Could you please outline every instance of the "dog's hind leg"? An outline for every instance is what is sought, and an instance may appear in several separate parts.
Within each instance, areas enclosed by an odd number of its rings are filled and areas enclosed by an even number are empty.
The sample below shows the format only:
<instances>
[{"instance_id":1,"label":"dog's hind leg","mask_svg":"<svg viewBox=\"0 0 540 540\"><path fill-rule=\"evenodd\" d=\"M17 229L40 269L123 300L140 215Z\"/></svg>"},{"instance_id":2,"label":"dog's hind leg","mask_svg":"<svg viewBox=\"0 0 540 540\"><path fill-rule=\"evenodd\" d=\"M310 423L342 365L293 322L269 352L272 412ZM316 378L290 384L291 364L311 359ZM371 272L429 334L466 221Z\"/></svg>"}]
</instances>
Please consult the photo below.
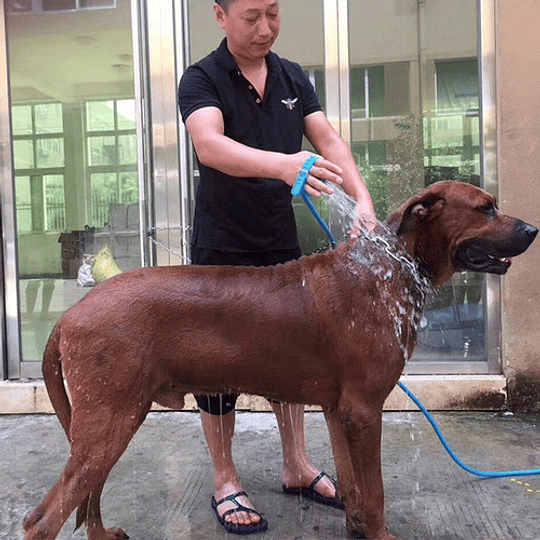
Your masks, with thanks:
<instances>
[{"instance_id":1,"label":"dog's hind leg","mask_svg":"<svg viewBox=\"0 0 540 540\"><path fill-rule=\"evenodd\" d=\"M87 535L89 540L127 540L129 537L122 529L116 528L105 529L102 522L100 503L101 496L104 484L102 484L101 488L93 491L90 496L88 509L87 524Z\"/></svg>"},{"instance_id":2,"label":"dog's hind leg","mask_svg":"<svg viewBox=\"0 0 540 540\"><path fill-rule=\"evenodd\" d=\"M71 424L71 453L65 468L59 479L39 505L24 521L25 540L54 540L73 511L89 497L87 522L89 540L120 540L128 537L118 529L104 529L101 520L99 502L102 489L108 475L125 450L149 410L151 402L141 407L136 404L130 407L124 399L121 410L114 411L88 403L93 409L91 415L84 406L80 414L76 404L73 408Z\"/></svg>"}]
</instances>

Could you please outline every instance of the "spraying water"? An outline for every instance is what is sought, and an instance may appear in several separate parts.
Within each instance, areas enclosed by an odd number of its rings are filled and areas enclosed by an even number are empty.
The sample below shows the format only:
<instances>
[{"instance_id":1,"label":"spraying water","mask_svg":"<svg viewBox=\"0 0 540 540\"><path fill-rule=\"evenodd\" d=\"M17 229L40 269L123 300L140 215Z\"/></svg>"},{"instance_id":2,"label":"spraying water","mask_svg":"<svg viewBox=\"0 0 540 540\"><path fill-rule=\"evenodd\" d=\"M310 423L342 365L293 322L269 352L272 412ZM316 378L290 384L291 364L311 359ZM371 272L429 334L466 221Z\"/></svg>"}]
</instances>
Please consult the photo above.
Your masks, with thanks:
<instances>
[{"instance_id":1,"label":"spraying water","mask_svg":"<svg viewBox=\"0 0 540 540\"><path fill-rule=\"evenodd\" d=\"M358 218L356 201L337 187L329 198L332 214L333 227L339 229L343 236L349 234L358 239L349 254L351 261L349 269L353 274L368 270L375 276L378 289L381 308L385 308L392 317L396 338L407 362L409 354L411 341L415 336L420 323L422 311L428 294L433 290L429 282L421 272L417 263L404 248L399 239L385 224L379 222L373 230L368 230ZM403 287L396 295L396 288L390 285L394 279L399 279L402 275L412 282L412 287ZM406 331L410 324L412 334Z\"/></svg>"}]
</instances>

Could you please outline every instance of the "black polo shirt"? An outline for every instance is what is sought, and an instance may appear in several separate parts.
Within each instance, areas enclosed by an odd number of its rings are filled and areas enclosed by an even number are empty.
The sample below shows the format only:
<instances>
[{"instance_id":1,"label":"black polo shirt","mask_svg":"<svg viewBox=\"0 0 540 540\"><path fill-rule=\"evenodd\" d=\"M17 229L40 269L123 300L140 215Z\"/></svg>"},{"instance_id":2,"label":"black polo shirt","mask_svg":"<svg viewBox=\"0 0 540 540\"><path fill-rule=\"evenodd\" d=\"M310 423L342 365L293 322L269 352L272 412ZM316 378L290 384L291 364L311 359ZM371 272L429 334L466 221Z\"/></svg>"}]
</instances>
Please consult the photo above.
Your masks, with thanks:
<instances>
[{"instance_id":1,"label":"black polo shirt","mask_svg":"<svg viewBox=\"0 0 540 540\"><path fill-rule=\"evenodd\" d=\"M301 150L304 132L304 117L322 109L311 83L299 65L284 59L271 52L266 58L268 69L266 96L263 100L241 73L223 40L219 48L186 70L179 84L179 104L183 122L196 110L210 106L220 108L224 119L225 135L242 144L264 150L292 154ZM199 163L200 181L197 191L192 244L199 248L233 252L269 251L298 248L298 242L289 186L277 179L261 178L235 178Z\"/></svg>"}]
</instances>

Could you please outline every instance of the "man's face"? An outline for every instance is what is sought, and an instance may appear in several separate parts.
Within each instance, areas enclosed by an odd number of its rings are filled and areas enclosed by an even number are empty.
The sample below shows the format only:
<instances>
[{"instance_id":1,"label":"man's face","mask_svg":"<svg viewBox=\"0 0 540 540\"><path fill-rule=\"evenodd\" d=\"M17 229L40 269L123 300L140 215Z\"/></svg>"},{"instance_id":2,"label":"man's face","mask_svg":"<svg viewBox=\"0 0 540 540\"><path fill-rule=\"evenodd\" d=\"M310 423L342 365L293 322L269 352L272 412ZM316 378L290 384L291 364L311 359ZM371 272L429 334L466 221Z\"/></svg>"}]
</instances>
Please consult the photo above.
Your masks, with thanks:
<instances>
[{"instance_id":1,"label":"man's face","mask_svg":"<svg viewBox=\"0 0 540 540\"><path fill-rule=\"evenodd\" d=\"M226 12L221 6L214 4L216 20L224 31L227 37L228 48L235 57L248 60L254 60L264 58L270 51L279 34L280 24L279 0L236 0L231 4Z\"/></svg>"}]
</instances>

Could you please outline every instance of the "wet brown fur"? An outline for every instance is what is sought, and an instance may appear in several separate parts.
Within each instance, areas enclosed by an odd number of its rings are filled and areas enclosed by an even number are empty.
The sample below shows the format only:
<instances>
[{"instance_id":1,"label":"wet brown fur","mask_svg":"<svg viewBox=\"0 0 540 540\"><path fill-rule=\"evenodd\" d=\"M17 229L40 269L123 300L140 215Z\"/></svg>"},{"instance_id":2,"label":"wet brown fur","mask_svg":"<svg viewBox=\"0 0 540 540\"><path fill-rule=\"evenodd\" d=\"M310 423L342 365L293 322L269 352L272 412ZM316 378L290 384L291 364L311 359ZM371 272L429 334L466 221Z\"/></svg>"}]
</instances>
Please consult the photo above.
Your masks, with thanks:
<instances>
[{"instance_id":1,"label":"wet brown fur","mask_svg":"<svg viewBox=\"0 0 540 540\"><path fill-rule=\"evenodd\" d=\"M276 267L260 268L218 267L156 267L134 270L111 278L94 289L64 315L53 330L44 355L43 372L50 398L71 444L71 455L59 480L24 522L25 540L53 540L71 513L78 507L78 522L86 521L89 540L117 540L128 537L119 529L103 529L100 513L100 495L107 476L145 418L153 402L175 408L182 407L184 393L246 392L282 401L321 405L329 427L341 494L345 502L348 533L352 537L386 540L395 538L386 531L380 451L383 402L394 387L415 344L416 330L424 292L412 270L382 250L373 257L381 273L361 263L366 244L353 239L330 251ZM519 221L499 213L488 217L477 208L493 198L482 190L460 183L435 184L408 202L386 222L388 227L399 234L398 244L419 264L434 286L442 285L456 269L453 255L461 242L480 237L491 243L511 241ZM63 376L72 395L68 401Z\"/></svg>"}]
</instances>

